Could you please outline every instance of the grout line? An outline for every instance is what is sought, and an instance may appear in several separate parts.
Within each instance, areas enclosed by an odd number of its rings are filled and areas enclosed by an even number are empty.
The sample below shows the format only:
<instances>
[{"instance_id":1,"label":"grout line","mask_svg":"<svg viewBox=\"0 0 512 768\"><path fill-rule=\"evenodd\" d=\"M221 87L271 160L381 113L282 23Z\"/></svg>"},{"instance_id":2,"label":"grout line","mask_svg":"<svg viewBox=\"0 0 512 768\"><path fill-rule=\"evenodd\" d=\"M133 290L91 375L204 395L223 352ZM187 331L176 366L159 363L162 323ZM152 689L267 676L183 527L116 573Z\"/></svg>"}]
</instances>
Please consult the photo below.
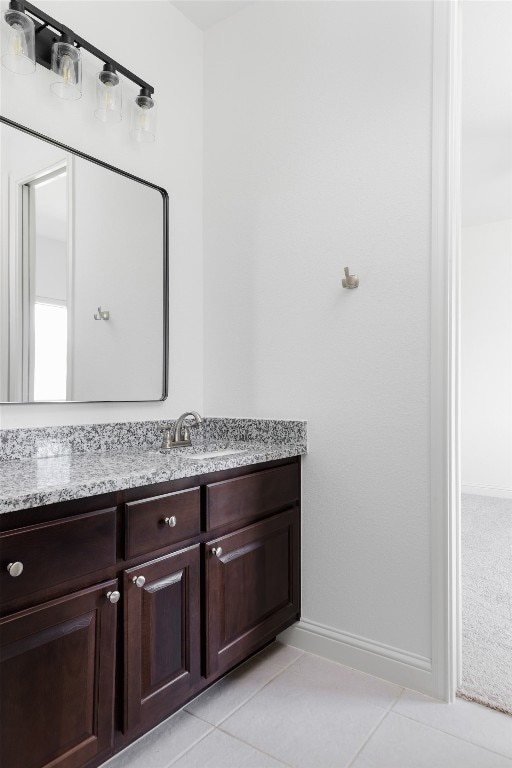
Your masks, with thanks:
<instances>
[{"instance_id":1,"label":"grout line","mask_svg":"<svg viewBox=\"0 0 512 768\"><path fill-rule=\"evenodd\" d=\"M219 721L214 727L218 727L226 721L230 717L234 714L242 707L254 698L258 694L268 685L275 680L280 675L286 670L281 669L268 680L259 688L252 693L249 697L236 707L228 714Z\"/></svg>"},{"instance_id":2,"label":"grout line","mask_svg":"<svg viewBox=\"0 0 512 768\"><path fill-rule=\"evenodd\" d=\"M347 764L346 768L351 768L358 757L362 751L369 742L373 737L375 733L381 726L388 715L392 711L395 704L401 696L405 688L401 688L400 692L390 704L387 709L385 709L382 717L368 735L355 754L351 761Z\"/></svg>"},{"instance_id":3,"label":"grout line","mask_svg":"<svg viewBox=\"0 0 512 768\"><path fill-rule=\"evenodd\" d=\"M255 697L259 693L269 684L296 662L305 652L301 652L299 656L291 661L286 666L278 665L270 659L268 661L278 669L274 673L265 683L255 690L243 701L217 722L213 723L200 715L193 713L186 709L187 704L184 709L188 714L192 714L197 718L213 727L217 728L242 707ZM222 678L211 687L210 691L214 690L218 684L229 679L230 673L226 677ZM242 670L245 665L250 663L251 660L249 660L242 665L237 670ZM200 694L194 701L197 701L204 694ZM257 654L256 656L252 658L257 658Z\"/></svg>"},{"instance_id":4,"label":"grout line","mask_svg":"<svg viewBox=\"0 0 512 768\"><path fill-rule=\"evenodd\" d=\"M194 747L202 741L216 729L212 726L209 731L195 741L180 752L170 763L166 764L165 768L169 768L173 765Z\"/></svg>"},{"instance_id":5,"label":"grout line","mask_svg":"<svg viewBox=\"0 0 512 768\"><path fill-rule=\"evenodd\" d=\"M183 710L181 710L186 714L195 719L196 719L202 723L211 726L211 729L215 728L214 724L210 722L205 720L199 716L195 714L184 709Z\"/></svg>"},{"instance_id":6,"label":"grout line","mask_svg":"<svg viewBox=\"0 0 512 768\"><path fill-rule=\"evenodd\" d=\"M276 755L269 753L258 747L233 734L226 731L220 728L216 728L219 732L231 738L272 759L279 763L288 768L294 768L293 764L284 761L282 758L276 757Z\"/></svg>"},{"instance_id":7,"label":"grout line","mask_svg":"<svg viewBox=\"0 0 512 768\"><path fill-rule=\"evenodd\" d=\"M411 690L409 689L404 688L406 687L402 688L399 694L395 699L391 707L391 710L394 711L396 706L401 700L403 695L406 691L406 690Z\"/></svg>"},{"instance_id":8,"label":"grout line","mask_svg":"<svg viewBox=\"0 0 512 768\"><path fill-rule=\"evenodd\" d=\"M509 760L512 768L512 757L509 755L478 744L463 737L455 735L451 732L442 729L428 724L411 716L394 711L393 714L412 722L451 737L457 740L475 747L486 751L490 753ZM448 706L454 706L452 705L447 705Z\"/></svg>"},{"instance_id":9,"label":"grout line","mask_svg":"<svg viewBox=\"0 0 512 768\"><path fill-rule=\"evenodd\" d=\"M347 764L346 768L350 768L353 762L360 752L391 710L395 703L401 695L404 689L400 687L400 691L387 708L381 707L378 705L374 705L377 709L382 709L383 713L381 718L365 740L351 761ZM215 728L225 734L232 737L274 759L283 762L282 759L270 753L265 752L251 743L244 740L221 727L231 715L229 715L221 721ZM291 662L287 667L283 669L254 694L254 696L261 692L264 688L272 682L281 674L289 668L295 662ZM242 705L235 710L230 714L233 714L245 705ZM284 765L290 766L290 763L284 763ZM248 703L249 699L245 702ZM297 661L298 659L293 660Z\"/></svg>"},{"instance_id":10,"label":"grout line","mask_svg":"<svg viewBox=\"0 0 512 768\"><path fill-rule=\"evenodd\" d=\"M302 651L299 655L285 666L280 665L274 675L262 686L256 690L245 700L215 725L200 716L188 711L185 706L181 711L197 719L211 727L209 731L179 754L166 768L170 768L184 755L188 753L191 749L216 730L225 735L234 739L239 742L289 768L294 768L290 764L242 739L225 730L220 727L230 717L240 709L291 666L300 658L305 654ZM217 682L219 683L228 678L222 678ZM216 687L212 686L213 690Z\"/></svg>"}]
</instances>

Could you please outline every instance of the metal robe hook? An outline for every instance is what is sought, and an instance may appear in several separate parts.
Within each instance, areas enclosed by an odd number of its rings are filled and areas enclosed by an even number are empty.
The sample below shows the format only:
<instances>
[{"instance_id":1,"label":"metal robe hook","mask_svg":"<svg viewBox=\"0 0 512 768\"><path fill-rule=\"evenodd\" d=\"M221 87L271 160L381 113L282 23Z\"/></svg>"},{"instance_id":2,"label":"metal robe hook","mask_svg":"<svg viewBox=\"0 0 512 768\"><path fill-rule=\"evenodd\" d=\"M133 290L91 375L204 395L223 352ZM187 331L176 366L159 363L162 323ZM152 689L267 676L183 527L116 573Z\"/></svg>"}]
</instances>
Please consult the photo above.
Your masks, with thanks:
<instances>
[{"instance_id":1,"label":"metal robe hook","mask_svg":"<svg viewBox=\"0 0 512 768\"><path fill-rule=\"evenodd\" d=\"M103 320L108 321L109 319L109 311L107 310L102 310L100 305L99 307L98 305L98 314L94 313L94 319L97 320Z\"/></svg>"},{"instance_id":2,"label":"metal robe hook","mask_svg":"<svg viewBox=\"0 0 512 768\"><path fill-rule=\"evenodd\" d=\"M342 285L344 288L353 289L357 288L359 285L359 279L358 275L350 275L348 266L344 268L345 277L342 281Z\"/></svg>"}]
</instances>

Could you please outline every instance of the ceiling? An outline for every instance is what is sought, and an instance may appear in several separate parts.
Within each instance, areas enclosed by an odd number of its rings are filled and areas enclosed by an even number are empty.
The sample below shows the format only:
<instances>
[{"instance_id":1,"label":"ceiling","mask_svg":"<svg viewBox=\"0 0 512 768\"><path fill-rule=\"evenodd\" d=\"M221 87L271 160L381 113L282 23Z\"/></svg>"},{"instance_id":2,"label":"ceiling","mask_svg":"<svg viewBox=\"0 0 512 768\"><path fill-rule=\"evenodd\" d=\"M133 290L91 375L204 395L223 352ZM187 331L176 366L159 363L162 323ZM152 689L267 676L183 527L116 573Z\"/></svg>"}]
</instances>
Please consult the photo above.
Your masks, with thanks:
<instances>
[{"instance_id":1,"label":"ceiling","mask_svg":"<svg viewBox=\"0 0 512 768\"><path fill-rule=\"evenodd\" d=\"M199 28L205 30L238 12L253 3L245 0L171 0L171 4L187 17L187 18Z\"/></svg>"}]
</instances>

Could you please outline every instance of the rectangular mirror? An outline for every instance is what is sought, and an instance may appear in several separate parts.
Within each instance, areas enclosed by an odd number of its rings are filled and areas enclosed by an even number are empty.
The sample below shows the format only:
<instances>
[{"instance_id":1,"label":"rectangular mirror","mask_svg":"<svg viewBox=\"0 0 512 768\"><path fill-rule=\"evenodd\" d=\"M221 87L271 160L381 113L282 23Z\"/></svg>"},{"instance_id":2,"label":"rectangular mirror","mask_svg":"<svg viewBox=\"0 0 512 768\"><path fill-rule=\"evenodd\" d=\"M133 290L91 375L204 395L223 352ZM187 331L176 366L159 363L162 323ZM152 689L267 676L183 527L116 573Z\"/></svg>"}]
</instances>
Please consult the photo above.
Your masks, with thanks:
<instances>
[{"instance_id":1,"label":"rectangular mirror","mask_svg":"<svg viewBox=\"0 0 512 768\"><path fill-rule=\"evenodd\" d=\"M127 401L163 400L167 396L168 298L168 197L165 190L48 139L0 117L1 244L0 265L0 403Z\"/></svg>"}]
</instances>

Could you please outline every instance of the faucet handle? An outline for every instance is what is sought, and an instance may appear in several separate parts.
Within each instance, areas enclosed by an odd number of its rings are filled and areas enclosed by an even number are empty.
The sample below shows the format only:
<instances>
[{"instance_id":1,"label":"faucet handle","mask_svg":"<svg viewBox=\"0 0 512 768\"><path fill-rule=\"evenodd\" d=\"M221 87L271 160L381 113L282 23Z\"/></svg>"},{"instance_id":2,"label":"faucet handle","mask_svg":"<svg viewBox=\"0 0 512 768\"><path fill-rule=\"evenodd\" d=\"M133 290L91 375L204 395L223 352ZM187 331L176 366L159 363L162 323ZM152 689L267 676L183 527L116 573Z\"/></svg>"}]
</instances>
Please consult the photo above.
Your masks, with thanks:
<instances>
[{"instance_id":1,"label":"faucet handle","mask_svg":"<svg viewBox=\"0 0 512 768\"><path fill-rule=\"evenodd\" d=\"M169 449L173 447L173 431L174 429L173 425L166 425L162 427L161 426L160 430L163 434L162 440L161 449Z\"/></svg>"}]
</instances>

